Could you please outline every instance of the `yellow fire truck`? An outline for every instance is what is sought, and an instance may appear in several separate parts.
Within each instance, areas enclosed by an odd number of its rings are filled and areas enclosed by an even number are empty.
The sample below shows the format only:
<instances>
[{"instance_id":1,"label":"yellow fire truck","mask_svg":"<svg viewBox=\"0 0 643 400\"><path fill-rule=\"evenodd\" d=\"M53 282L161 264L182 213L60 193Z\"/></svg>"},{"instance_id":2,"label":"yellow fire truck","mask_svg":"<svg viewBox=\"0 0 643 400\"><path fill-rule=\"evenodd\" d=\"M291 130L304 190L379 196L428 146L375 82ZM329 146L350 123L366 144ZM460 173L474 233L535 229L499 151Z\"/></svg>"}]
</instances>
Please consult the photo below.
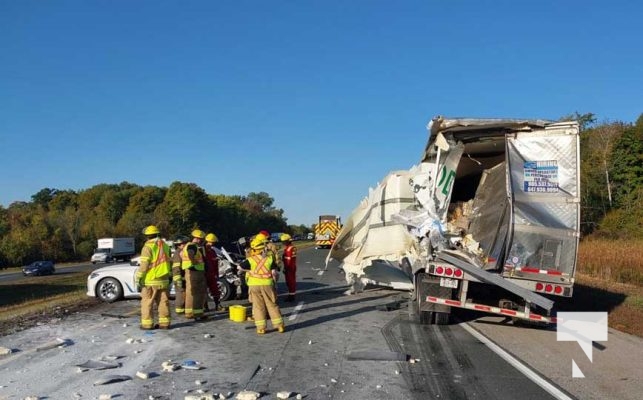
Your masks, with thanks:
<instances>
[{"instance_id":1,"label":"yellow fire truck","mask_svg":"<svg viewBox=\"0 0 643 400\"><path fill-rule=\"evenodd\" d=\"M341 223L341 219L339 216L331 215L320 215L318 224L315 227L315 232L316 248L330 248L333 244L342 227Z\"/></svg>"}]
</instances>

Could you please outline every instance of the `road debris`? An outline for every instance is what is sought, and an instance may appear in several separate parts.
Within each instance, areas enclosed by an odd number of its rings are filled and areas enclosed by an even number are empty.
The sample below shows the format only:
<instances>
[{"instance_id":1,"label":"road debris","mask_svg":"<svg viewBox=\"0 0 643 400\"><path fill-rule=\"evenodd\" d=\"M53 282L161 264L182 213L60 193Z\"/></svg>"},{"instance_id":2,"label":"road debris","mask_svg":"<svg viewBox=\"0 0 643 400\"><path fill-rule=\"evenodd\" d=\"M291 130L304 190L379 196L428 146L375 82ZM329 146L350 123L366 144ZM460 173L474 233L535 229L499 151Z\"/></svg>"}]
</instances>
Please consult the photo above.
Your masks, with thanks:
<instances>
[{"instance_id":1,"label":"road debris","mask_svg":"<svg viewBox=\"0 0 643 400\"><path fill-rule=\"evenodd\" d=\"M203 368L203 367L199 365L199 362L192 360L186 360L181 364L181 368L188 370L199 370Z\"/></svg>"},{"instance_id":2,"label":"road debris","mask_svg":"<svg viewBox=\"0 0 643 400\"><path fill-rule=\"evenodd\" d=\"M113 399L113 396L110 394L102 394L100 395L99 396L99 400L109 400Z\"/></svg>"},{"instance_id":3,"label":"road debris","mask_svg":"<svg viewBox=\"0 0 643 400\"><path fill-rule=\"evenodd\" d=\"M198 395L188 395L184 397L184 400L215 400L214 395L212 394L200 394Z\"/></svg>"},{"instance_id":4,"label":"road debris","mask_svg":"<svg viewBox=\"0 0 643 400\"><path fill-rule=\"evenodd\" d=\"M162 363L162 368L164 372L171 372L175 371L181 367L177 364L170 361L166 361Z\"/></svg>"},{"instance_id":5,"label":"road debris","mask_svg":"<svg viewBox=\"0 0 643 400\"><path fill-rule=\"evenodd\" d=\"M149 379L150 375L148 373L141 371L137 371L136 374L137 377L141 379L145 380Z\"/></svg>"},{"instance_id":6,"label":"road debris","mask_svg":"<svg viewBox=\"0 0 643 400\"><path fill-rule=\"evenodd\" d=\"M76 366L83 369L89 369L100 370L117 368L121 366L121 364L119 363L110 363L102 361L99 361L89 360L81 364L77 364L74 366Z\"/></svg>"},{"instance_id":7,"label":"road debris","mask_svg":"<svg viewBox=\"0 0 643 400\"><path fill-rule=\"evenodd\" d=\"M126 375L108 375L94 382L94 386L110 384L111 383L120 382L128 380L131 380L131 377Z\"/></svg>"},{"instance_id":8,"label":"road debris","mask_svg":"<svg viewBox=\"0 0 643 400\"><path fill-rule=\"evenodd\" d=\"M291 395L292 394L291 392L281 391L276 394L276 395L278 399L282 399L283 400L288 399Z\"/></svg>"},{"instance_id":9,"label":"road debris","mask_svg":"<svg viewBox=\"0 0 643 400\"><path fill-rule=\"evenodd\" d=\"M257 392L244 390L244 391L239 392L235 398L235 399L240 400L257 400L261 395L261 394Z\"/></svg>"},{"instance_id":10,"label":"road debris","mask_svg":"<svg viewBox=\"0 0 643 400\"><path fill-rule=\"evenodd\" d=\"M28 396L23 399L25 400L40 400L40 397L38 396Z\"/></svg>"},{"instance_id":11,"label":"road debris","mask_svg":"<svg viewBox=\"0 0 643 400\"><path fill-rule=\"evenodd\" d=\"M56 339L50 342L48 342L36 348L36 351L43 351L51 349L58 347L65 347L70 345L74 343L71 340L67 339L56 338Z\"/></svg>"},{"instance_id":12,"label":"road debris","mask_svg":"<svg viewBox=\"0 0 643 400\"><path fill-rule=\"evenodd\" d=\"M205 335L204 333L204 338L213 338L214 336L213 334L207 333Z\"/></svg>"},{"instance_id":13,"label":"road debris","mask_svg":"<svg viewBox=\"0 0 643 400\"><path fill-rule=\"evenodd\" d=\"M7 355L12 353L13 351L12 349L0 346L0 355Z\"/></svg>"}]
</instances>

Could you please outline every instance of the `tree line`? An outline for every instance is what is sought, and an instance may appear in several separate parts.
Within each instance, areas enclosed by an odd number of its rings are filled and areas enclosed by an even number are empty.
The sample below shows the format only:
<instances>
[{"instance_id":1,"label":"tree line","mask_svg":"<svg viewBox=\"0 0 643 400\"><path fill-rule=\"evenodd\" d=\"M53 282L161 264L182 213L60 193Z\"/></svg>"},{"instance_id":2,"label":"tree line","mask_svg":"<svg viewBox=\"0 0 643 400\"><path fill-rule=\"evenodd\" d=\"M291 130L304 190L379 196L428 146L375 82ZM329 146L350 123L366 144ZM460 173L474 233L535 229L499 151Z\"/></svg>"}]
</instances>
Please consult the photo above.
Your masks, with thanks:
<instances>
[{"instance_id":1,"label":"tree line","mask_svg":"<svg viewBox=\"0 0 643 400\"><path fill-rule=\"evenodd\" d=\"M119 184L101 184L79 191L46 188L31 196L31 202L14 202L6 208L0 205L0 268L22 265L33 260L50 259L59 262L88 260L96 246L98 237L135 237L137 249L145 240L142 230L150 224L157 225L165 237L171 239L178 235L187 235L197 227L206 232L214 232L223 245L265 229L271 232L287 232L293 234L303 234L310 231L309 227L288 225L283 210L275 207L273 198L266 192L252 192L245 196L234 195L208 194L195 183L172 182L169 187L144 186L123 182Z\"/></svg>"},{"instance_id":2,"label":"tree line","mask_svg":"<svg viewBox=\"0 0 643 400\"><path fill-rule=\"evenodd\" d=\"M635 123L627 123L619 121L597 123L594 114L577 114L564 118L579 120L581 127L580 145L581 163L581 229L583 236L592 235L612 239L643 239L643 114L640 115Z\"/></svg>"}]
</instances>

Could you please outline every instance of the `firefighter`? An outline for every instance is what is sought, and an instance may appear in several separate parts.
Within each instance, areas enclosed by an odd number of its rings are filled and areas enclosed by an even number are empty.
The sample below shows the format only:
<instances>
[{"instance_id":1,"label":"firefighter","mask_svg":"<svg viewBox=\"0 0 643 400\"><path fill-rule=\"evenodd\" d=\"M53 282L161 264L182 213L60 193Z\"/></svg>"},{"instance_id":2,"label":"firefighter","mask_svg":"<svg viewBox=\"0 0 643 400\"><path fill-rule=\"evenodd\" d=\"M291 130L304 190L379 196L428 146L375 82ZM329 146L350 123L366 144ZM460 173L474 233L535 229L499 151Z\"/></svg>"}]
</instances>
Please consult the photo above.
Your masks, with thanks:
<instances>
[{"instance_id":1,"label":"firefighter","mask_svg":"<svg viewBox=\"0 0 643 400\"><path fill-rule=\"evenodd\" d=\"M135 275L138 290L141 294L141 319L140 328L144 330L150 330L156 327L163 329L169 329L171 321L169 303L169 281L171 270L170 247L160 236L160 231L156 226L151 225L145 228L143 232L147 239L141 251L140 264ZM154 324L154 306L158 309L158 325Z\"/></svg>"},{"instance_id":2,"label":"firefighter","mask_svg":"<svg viewBox=\"0 0 643 400\"><path fill-rule=\"evenodd\" d=\"M215 311L221 311L223 310L220 304L220 294L218 282L219 274L219 261L216 253L214 249L214 245L218 240L217 236L213 233L206 234L205 242L206 279L207 287L211 296L212 296L215 304Z\"/></svg>"},{"instance_id":3,"label":"firefighter","mask_svg":"<svg viewBox=\"0 0 643 400\"><path fill-rule=\"evenodd\" d=\"M296 293L296 251L297 253L296 247L292 245L292 237L288 234L283 234L280 238L285 245L282 256L285 278L288 291L287 302L294 302Z\"/></svg>"},{"instance_id":4,"label":"firefighter","mask_svg":"<svg viewBox=\"0 0 643 400\"><path fill-rule=\"evenodd\" d=\"M277 297L274 285L272 270L275 261L273 256L270 252L266 251L266 243L264 239L260 237L255 237L251 243L251 255L239 265L239 270L246 273L247 282L249 289L249 300L252 304L252 312L255 323L257 334L265 334L267 322L266 319L268 314L271 320L273 327L282 334L285 330L283 319L279 308L276 303Z\"/></svg>"},{"instance_id":5,"label":"firefighter","mask_svg":"<svg viewBox=\"0 0 643 400\"><path fill-rule=\"evenodd\" d=\"M188 241L188 238L184 236L179 236L173 241L175 248L174 254L172 256L172 279L175 290L175 312L182 315L185 311L185 275L183 270L181 267L182 262L181 259L181 253L185 245Z\"/></svg>"},{"instance_id":6,"label":"firefighter","mask_svg":"<svg viewBox=\"0 0 643 400\"><path fill-rule=\"evenodd\" d=\"M204 315L204 306L206 286L205 279L205 264L202 252L200 248L205 237L205 233L199 229L196 229L191 232L192 240L184 246L181 252L181 267L185 274L185 280L186 284L185 291L185 316L187 319L204 320L208 318Z\"/></svg>"},{"instance_id":7,"label":"firefighter","mask_svg":"<svg viewBox=\"0 0 643 400\"><path fill-rule=\"evenodd\" d=\"M269 232L265 230L261 230L256 237L263 239L266 245L264 250L268 253L271 254L274 260L274 265L272 270L275 289L279 278L279 272L281 271L281 267L278 255L278 250L274 243L271 240L271 236Z\"/></svg>"}]
</instances>

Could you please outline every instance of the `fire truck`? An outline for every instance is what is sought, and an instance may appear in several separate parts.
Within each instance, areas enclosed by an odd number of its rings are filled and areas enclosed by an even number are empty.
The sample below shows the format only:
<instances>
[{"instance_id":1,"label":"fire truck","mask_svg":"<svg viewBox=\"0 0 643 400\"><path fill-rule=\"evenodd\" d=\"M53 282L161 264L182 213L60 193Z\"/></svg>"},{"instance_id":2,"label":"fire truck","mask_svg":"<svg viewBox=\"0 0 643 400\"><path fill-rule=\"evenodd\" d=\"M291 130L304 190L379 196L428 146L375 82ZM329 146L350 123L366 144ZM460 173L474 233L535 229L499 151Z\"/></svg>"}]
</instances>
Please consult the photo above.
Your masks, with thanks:
<instances>
[{"instance_id":1,"label":"fire truck","mask_svg":"<svg viewBox=\"0 0 643 400\"><path fill-rule=\"evenodd\" d=\"M340 217L335 215L321 215L318 222L315 227L315 235L316 247L317 249L330 248L333 244L340 231L342 226Z\"/></svg>"}]
</instances>

